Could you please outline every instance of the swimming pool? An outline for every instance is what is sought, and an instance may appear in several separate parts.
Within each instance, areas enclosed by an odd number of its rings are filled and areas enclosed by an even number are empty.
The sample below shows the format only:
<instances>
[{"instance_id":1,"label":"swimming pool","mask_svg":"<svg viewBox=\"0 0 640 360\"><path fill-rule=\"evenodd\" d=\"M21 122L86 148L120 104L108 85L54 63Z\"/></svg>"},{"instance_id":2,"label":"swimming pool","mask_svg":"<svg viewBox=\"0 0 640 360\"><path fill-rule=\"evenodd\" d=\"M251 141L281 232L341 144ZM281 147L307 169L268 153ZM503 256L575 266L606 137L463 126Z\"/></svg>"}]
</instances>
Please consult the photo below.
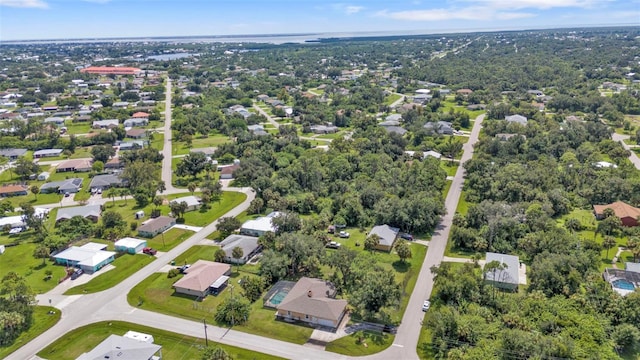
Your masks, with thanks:
<instances>
[{"instance_id":1,"label":"swimming pool","mask_svg":"<svg viewBox=\"0 0 640 360\"><path fill-rule=\"evenodd\" d=\"M633 291L635 288L634 284L626 280L622 279L617 279L612 282L613 287L624 290L629 290Z\"/></svg>"},{"instance_id":2,"label":"swimming pool","mask_svg":"<svg viewBox=\"0 0 640 360\"><path fill-rule=\"evenodd\" d=\"M274 305L279 305L286 296L289 293L287 292L281 291L272 296L269 302Z\"/></svg>"}]
</instances>

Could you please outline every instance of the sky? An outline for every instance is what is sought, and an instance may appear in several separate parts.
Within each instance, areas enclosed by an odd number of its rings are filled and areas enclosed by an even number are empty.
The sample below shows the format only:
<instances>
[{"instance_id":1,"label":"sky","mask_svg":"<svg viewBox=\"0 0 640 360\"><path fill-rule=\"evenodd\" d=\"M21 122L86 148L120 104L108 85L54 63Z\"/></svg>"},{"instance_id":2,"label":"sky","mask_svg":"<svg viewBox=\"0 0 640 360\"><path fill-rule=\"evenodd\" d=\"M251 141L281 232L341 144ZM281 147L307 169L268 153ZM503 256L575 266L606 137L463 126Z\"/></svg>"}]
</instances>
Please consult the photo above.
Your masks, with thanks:
<instances>
[{"instance_id":1,"label":"sky","mask_svg":"<svg viewBox=\"0 0 640 360\"><path fill-rule=\"evenodd\" d=\"M307 33L382 32L433 33L531 29L579 26L628 25L640 25L640 0L444 0L438 1L416 0L358 0L339 2L312 0L0 0L0 41L44 39L126 37Z\"/></svg>"}]
</instances>

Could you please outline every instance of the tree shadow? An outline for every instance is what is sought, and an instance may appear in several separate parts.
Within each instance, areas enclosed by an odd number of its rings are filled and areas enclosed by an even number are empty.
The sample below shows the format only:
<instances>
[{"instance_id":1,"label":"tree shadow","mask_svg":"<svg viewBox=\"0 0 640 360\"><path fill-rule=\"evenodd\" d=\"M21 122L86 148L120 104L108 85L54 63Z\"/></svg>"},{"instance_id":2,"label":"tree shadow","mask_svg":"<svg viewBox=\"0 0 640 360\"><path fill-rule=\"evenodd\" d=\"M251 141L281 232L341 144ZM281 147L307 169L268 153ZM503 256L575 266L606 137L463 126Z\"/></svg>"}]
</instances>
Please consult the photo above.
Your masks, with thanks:
<instances>
[{"instance_id":1,"label":"tree shadow","mask_svg":"<svg viewBox=\"0 0 640 360\"><path fill-rule=\"evenodd\" d=\"M396 272L402 273L406 273L411 267L411 264L408 262L407 261L403 262L399 260L398 260L394 262L393 261L392 266Z\"/></svg>"}]
</instances>

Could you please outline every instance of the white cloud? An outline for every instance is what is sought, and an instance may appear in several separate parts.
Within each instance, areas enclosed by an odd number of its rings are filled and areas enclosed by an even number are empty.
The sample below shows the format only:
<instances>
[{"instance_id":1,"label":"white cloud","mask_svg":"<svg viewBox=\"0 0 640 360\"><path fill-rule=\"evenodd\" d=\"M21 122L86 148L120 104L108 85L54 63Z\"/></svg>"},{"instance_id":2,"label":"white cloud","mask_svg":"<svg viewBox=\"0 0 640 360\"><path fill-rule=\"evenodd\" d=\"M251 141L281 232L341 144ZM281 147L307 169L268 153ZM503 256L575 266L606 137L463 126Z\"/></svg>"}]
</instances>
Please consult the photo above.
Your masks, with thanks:
<instances>
[{"instance_id":1,"label":"white cloud","mask_svg":"<svg viewBox=\"0 0 640 360\"><path fill-rule=\"evenodd\" d=\"M48 4L43 1L39 0L0 0L0 6L3 6L19 8L48 8Z\"/></svg>"},{"instance_id":2,"label":"white cloud","mask_svg":"<svg viewBox=\"0 0 640 360\"><path fill-rule=\"evenodd\" d=\"M474 21L493 20L497 19L504 20L526 18L535 16L534 14L522 12L512 12L496 11L492 9L484 7L474 7L463 8L434 9L424 10L411 10L394 12L390 12L386 10L376 13L377 16L392 18L396 20L417 21L437 21L460 20Z\"/></svg>"},{"instance_id":3,"label":"white cloud","mask_svg":"<svg viewBox=\"0 0 640 360\"><path fill-rule=\"evenodd\" d=\"M359 6L346 4L338 3L339 4L334 4L330 6L334 9L334 10L342 12L348 15L350 15L358 13L365 9L363 6Z\"/></svg>"}]
</instances>

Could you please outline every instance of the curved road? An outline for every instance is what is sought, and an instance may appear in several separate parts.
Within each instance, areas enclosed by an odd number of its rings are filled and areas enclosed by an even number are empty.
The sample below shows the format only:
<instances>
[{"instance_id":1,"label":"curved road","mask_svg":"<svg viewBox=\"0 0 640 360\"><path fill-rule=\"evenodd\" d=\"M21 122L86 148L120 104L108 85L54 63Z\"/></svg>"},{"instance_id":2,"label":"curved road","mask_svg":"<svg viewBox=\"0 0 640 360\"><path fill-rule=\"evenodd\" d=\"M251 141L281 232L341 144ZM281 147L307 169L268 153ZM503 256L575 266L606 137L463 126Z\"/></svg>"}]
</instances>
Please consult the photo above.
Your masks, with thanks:
<instances>
[{"instance_id":1,"label":"curved road","mask_svg":"<svg viewBox=\"0 0 640 360\"><path fill-rule=\"evenodd\" d=\"M624 148L630 152L629 159L635 167L639 170L640 170L640 158L633 150L629 145L624 142L624 140L628 139L631 137L628 135L623 135L615 133L612 134L612 139L621 143Z\"/></svg>"},{"instance_id":2,"label":"curved road","mask_svg":"<svg viewBox=\"0 0 640 360\"><path fill-rule=\"evenodd\" d=\"M186 320L135 308L127 303L126 294L137 284L164 266L180 254L199 242L216 229L217 220L204 228L170 251L161 255L153 262L112 288L95 294L70 296L58 295L38 295L37 300L46 306L51 298L52 305L62 309L62 319L51 328L9 356L9 359L34 359L37 352L54 341L62 335L78 327L99 321L120 320L132 322L196 337L204 336L201 322ZM452 181L452 185L445 201L446 213L431 240L413 292L393 344L383 352L366 357L370 359L417 359L416 351L422 321L424 317L421 307L423 300L429 297L433 288L433 277L429 268L439 265L443 258L455 210L460 198L464 177L464 169L459 167ZM287 358L328 360L333 359L349 359L349 357L308 347L209 325L208 332L212 341ZM473 145L477 142L484 114L476 119L468 142L464 145L461 163L471 159L473 152ZM235 216L247 209L255 194L251 188L227 188L227 190L244 192L248 196L245 201L223 216ZM170 128L170 119L164 126ZM170 108L170 94L167 102Z\"/></svg>"}]
</instances>

